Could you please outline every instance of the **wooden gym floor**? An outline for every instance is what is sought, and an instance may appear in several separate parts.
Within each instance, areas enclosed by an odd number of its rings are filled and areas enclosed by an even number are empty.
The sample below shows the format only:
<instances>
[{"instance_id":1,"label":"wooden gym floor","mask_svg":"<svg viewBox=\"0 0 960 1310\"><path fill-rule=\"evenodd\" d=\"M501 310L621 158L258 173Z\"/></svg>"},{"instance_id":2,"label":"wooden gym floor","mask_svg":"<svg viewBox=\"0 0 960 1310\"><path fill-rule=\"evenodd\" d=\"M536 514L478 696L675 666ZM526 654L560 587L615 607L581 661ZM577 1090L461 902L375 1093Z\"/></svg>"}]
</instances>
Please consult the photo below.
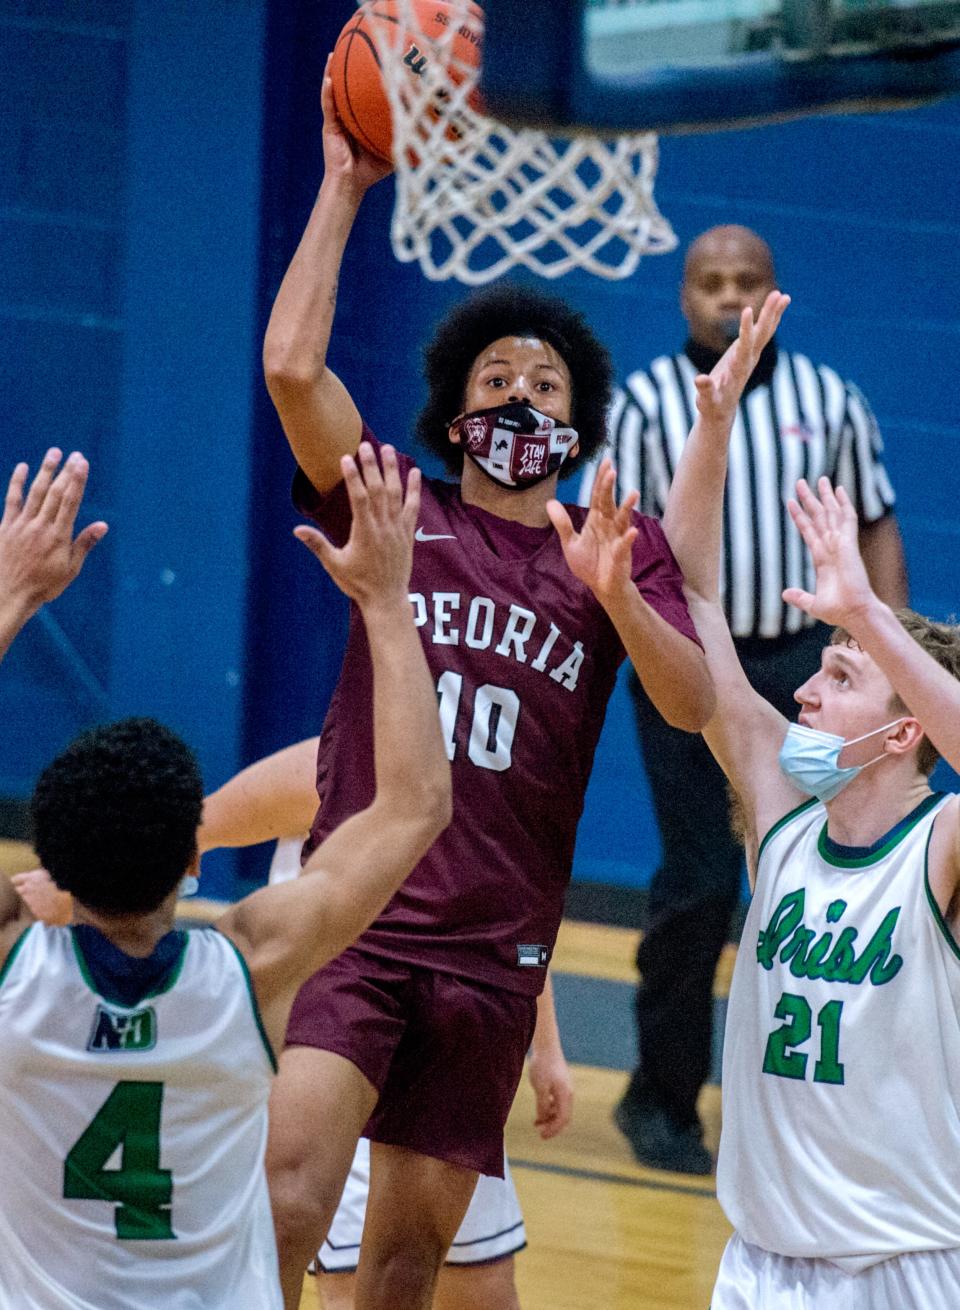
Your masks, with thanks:
<instances>
[{"instance_id":1,"label":"wooden gym floor","mask_svg":"<svg viewBox=\"0 0 960 1310\"><path fill-rule=\"evenodd\" d=\"M559 1138L543 1143L532 1126L534 1097L525 1078L508 1124L507 1145L527 1227L528 1245L515 1262L522 1310L707 1310L717 1265L730 1230L715 1198L714 1181L637 1167L625 1142L610 1120L611 1110L624 1088L633 1056L632 997L636 935L627 930L567 920L562 927L553 963L559 1021L567 1055L574 1068L576 1098L573 1123ZM700 1106L708 1146L716 1150L720 1116L719 1087L705 1087ZM31 866L30 849L19 843L0 841L0 871L11 872ZM728 947L718 971L715 993L721 1023L734 955ZM317 1310L318 1302L312 1279L306 1278L300 1310ZM188 902L191 916L206 907Z\"/></svg>"}]
</instances>

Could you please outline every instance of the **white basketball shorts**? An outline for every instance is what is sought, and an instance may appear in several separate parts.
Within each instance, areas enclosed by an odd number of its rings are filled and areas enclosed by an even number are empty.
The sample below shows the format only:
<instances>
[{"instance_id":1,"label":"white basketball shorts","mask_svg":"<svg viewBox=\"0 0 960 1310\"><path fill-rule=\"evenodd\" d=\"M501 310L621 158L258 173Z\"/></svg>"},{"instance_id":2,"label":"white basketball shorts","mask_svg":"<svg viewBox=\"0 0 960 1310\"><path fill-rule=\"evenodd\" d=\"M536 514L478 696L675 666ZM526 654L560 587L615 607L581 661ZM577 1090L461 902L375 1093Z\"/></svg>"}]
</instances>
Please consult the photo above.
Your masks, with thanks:
<instances>
[{"instance_id":1,"label":"white basketball shorts","mask_svg":"<svg viewBox=\"0 0 960 1310\"><path fill-rule=\"evenodd\" d=\"M911 1252L885 1259L856 1273L847 1272L829 1260L781 1256L748 1243L735 1233L725 1247L711 1303L711 1310L913 1310L958 1310L960 1306L960 1249Z\"/></svg>"},{"instance_id":2,"label":"white basketball shorts","mask_svg":"<svg viewBox=\"0 0 960 1310\"><path fill-rule=\"evenodd\" d=\"M447 1256L446 1264L460 1266L490 1263L509 1257L526 1246L526 1234L519 1202L506 1157L504 1179L480 1175L473 1197ZM332 1273L353 1272L357 1266L369 1186L370 1146L368 1139L360 1139L350 1173L346 1182L339 1206L326 1239L319 1251L310 1271Z\"/></svg>"}]
</instances>

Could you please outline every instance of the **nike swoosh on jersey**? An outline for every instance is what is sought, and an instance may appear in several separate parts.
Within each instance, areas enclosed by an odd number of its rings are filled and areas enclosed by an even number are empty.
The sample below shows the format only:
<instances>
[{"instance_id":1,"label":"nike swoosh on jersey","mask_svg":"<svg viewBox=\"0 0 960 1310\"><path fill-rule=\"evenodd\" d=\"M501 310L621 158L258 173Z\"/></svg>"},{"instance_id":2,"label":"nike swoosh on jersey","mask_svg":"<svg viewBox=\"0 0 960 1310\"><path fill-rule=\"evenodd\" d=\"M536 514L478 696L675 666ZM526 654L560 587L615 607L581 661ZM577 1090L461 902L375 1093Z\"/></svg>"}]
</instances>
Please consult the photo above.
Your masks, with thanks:
<instances>
[{"instance_id":1,"label":"nike swoosh on jersey","mask_svg":"<svg viewBox=\"0 0 960 1310\"><path fill-rule=\"evenodd\" d=\"M415 533L415 541L420 542L428 542L438 540L457 540L453 534L428 534L422 528L418 527Z\"/></svg>"}]
</instances>

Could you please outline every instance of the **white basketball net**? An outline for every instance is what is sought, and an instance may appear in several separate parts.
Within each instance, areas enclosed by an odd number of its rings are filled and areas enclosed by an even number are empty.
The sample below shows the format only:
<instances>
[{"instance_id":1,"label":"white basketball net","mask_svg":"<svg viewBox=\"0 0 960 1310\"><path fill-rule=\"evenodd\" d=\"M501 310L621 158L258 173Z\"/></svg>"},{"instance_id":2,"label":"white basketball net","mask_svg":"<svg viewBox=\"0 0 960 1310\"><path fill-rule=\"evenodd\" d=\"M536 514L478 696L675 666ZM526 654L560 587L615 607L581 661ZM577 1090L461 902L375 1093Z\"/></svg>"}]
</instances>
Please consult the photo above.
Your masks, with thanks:
<instances>
[{"instance_id":1,"label":"white basketball net","mask_svg":"<svg viewBox=\"0 0 960 1310\"><path fill-rule=\"evenodd\" d=\"M377 24L377 43L392 114L396 196L391 232L393 251L401 262L417 261L427 278L479 285L520 264L546 278L556 278L578 267L610 280L628 277L644 253L667 253L678 245L672 229L655 204L653 192L658 160L657 137L649 132L604 141L588 135L556 140L540 130L510 128L479 113L468 101L480 71L455 56L452 49L458 28L465 22L476 32L479 23L467 0L450 0L451 22L441 36L423 34L411 0L395 0L399 23Z\"/></svg>"}]
</instances>

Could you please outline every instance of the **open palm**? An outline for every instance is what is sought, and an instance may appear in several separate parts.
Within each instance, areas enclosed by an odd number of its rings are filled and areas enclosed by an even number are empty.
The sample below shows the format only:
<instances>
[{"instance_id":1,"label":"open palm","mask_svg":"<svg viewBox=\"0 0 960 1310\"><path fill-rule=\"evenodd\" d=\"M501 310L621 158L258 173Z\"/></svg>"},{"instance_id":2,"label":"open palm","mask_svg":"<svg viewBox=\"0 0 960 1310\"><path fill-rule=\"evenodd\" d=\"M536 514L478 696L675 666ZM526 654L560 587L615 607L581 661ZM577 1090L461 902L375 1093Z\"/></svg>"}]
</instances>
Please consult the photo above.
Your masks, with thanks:
<instances>
[{"instance_id":1,"label":"open palm","mask_svg":"<svg viewBox=\"0 0 960 1310\"><path fill-rule=\"evenodd\" d=\"M839 486L835 491L825 476L818 483L819 499L804 480L797 483L798 501L788 501L789 512L811 554L816 572L816 589L814 594L798 588L787 588L782 595L787 602L825 623L844 625L850 617L875 597L859 550L857 514L844 489Z\"/></svg>"},{"instance_id":2,"label":"open palm","mask_svg":"<svg viewBox=\"0 0 960 1310\"><path fill-rule=\"evenodd\" d=\"M402 486L395 449L388 445L381 446L382 472L372 446L364 441L359 447L357 457L343 456L341 466L352 512L350 536L343 547L334 547L322 532L304 525L295 529L295 534L318 559L337 586L360 606L383 601L388 602L405 601L411 572L414 534L420 501L420 471L414 467L409 472L405 491Z\"/></svg>"},{"instance_id":3,"label":"open palm","mask_svg":"<svg viewBox=\"0 0 960 1310\"><path fill-rule=\"evenodd\" d=\"M594 482L587 517L580 531L576 531L565 508L555 499L548 503L547 512L560 537L565 559L573 574L587 585L601 601L629 582L632 575L632 546L638 530L632 524L632 512L639 498L635 491L628 495L621 506L617 507L614 492L617 477L609 458L603 460Z\"/></svg>"},{"instance_id":4,"label":"open palm","mask_svg":"<svg viewBox=\"0 0 960 1310\"><path fill-rule=\"evenodd\" d=\"M790 301L790 297L775 290L769 293L755 323L752 308L745 308L741 315L739 334L708 375L700 374L695 380L697 409L706 421L726 431L732 423L743 391L760 358L761 353L772 338Z\"/></svg>"}]
</instances>

